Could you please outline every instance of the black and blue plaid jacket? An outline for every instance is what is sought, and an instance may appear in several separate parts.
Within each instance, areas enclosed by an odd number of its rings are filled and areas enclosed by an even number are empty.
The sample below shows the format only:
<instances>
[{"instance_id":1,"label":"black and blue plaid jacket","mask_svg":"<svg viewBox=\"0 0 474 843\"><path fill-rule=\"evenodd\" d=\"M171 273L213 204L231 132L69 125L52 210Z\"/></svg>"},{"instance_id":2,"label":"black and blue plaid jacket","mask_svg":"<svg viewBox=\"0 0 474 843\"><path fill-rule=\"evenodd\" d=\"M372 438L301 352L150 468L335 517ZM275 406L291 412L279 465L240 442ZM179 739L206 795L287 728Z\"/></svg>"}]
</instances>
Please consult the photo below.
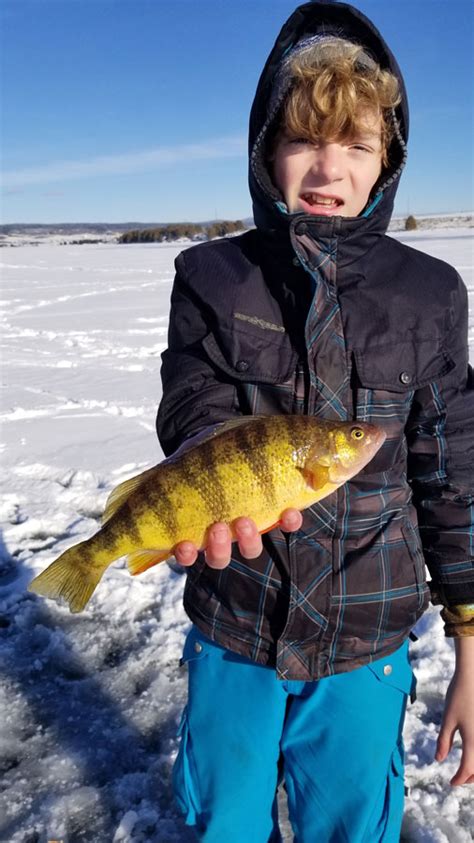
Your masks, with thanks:
<instances>
[{"instance_id":1,"label":"black and blue plaid jacket","mask_svg":"<svg viewBox=\"0 0 474 843\"><path fill-rule=\"evenodd\" d=\"M327 30L343 4L317 3L300 7L306 11L284 27L262 75L251 117L251 186L257 229L242 236L192 247L178 257L170 320L169 347L163 356L163 396L158 415L158 433L165 455L173 452L184 440L209 425L243 414L307 413L331 419L357 419L377 423L388 432L384 446L364 470L328 498L305 510L302 530L289 536L276 529L264 537L264 553L256 560L245 560L236 552L229 567L221 571L208 569L201 557L189 572L185 592L185 610L201 630L219 643L262 664L273 665L281 678L314 679L352 669L394 651L403 641L428 604L427 563L434 599L447 605L474 601L474 487L472 466L474 449L474 379L467 360L467 296L456 270L385 235L403 162L408 119L404 99L397 115L399 135L390 151L391 166L375 189L376 200L359 218L323 217L286 213L265 166L265 132L273 130L266 107L274 71L290 37L297 38L322 22ZM353 15L351 35L370 46L378 61L400 74L382 39L358 12Z\"/></svg>"}]
</instances>

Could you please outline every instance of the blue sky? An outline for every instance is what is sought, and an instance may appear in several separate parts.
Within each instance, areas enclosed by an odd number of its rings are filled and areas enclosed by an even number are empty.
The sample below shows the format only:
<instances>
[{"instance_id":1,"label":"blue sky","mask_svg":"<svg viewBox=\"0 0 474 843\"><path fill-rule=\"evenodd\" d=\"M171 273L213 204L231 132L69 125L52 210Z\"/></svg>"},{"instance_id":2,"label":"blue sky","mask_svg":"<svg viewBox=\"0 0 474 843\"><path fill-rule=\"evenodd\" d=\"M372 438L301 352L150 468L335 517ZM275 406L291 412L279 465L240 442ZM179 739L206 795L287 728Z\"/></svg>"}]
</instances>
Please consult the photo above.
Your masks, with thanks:
<instances>
[{"instance_id":1,"label":"blue sky","mask_svg":"<svg viewBox=\"0 0 474 843\"><path fill-rule=\"evenodd\" d=\"M289 0L2 0L2 76L3 98L2 168L5 179L2 222L150 222L248 217L252 211L247 186L246 142L248 115L260 71L281 25L298 4ZM400 186L396 213L431 213L473 209L473 0L356 0L355 5L376 23L397 57L407 82L411 111L411 133L408 164Z\"/></svg>"}]
</instances>

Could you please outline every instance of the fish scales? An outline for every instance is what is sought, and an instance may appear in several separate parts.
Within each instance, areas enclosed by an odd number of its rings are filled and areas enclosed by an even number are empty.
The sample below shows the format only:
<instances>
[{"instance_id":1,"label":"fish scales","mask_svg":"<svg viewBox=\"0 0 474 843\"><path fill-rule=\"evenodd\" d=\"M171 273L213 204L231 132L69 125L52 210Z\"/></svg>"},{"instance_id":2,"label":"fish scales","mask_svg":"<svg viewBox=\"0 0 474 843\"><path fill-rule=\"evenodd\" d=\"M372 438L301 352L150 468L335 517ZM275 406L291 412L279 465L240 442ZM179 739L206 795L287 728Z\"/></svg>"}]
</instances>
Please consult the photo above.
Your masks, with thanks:
<instances>
[{"instance_id":1,"label":"fish scales","mask_svg":"<svg viewBox=\"0 0 474 843\"><path fill-rule=\"evenodd\" d=\"M192 451L184 458L182 468L183 472L188 464L191 469L188 476L188 483L191 488L195 488L201 496L207 507L207 513L212 520L226 520L230 517L228 510L228 491L225 484L225 477L221 477L221 466L220 461L222 457L221 450L216 446L216 440L210 440L205 447L199 448ZM209 482L209 477L213 477L213 483Z\"/></svg>"},{"instance_id":2,"label":"fish scales","mask_svg":"<svg viewBox=\"0 0 474 843\"><path fill-rule=\"evenodd\" d=\"M138 505L136 516L141 526L142 537L148 539L150 534L154 536L155 546L166 547L179 531L179 519L178 519L176 478L170 466L163 466L163 471L157 472L151 477L138 489L136 494L137 500L135 505L135 494L131 502L132 506Z\"/></svg>"},{"instance_id":3,"label":"fish scales","mask_svg":"<svg viewBox=\"0 0 474 843\"><path fill-rule=\"evenodd\" d=\"M327 421L299 415L270 417L248 417L225 423L204 438L190 444L171 458L122 484L113 491L107 502L103 525L96 535L68 549L30 583L30 589L45 596L65 598L74 613L84 608L106 568L117 558L126 555L130 573L138 573L170 557L177 543L187 539L202 549L205 545L208 528L217 521L227 522L232 530L234 520L243 515L253 518L259 531L263 532L276 524L287 507L303 509L328 495L353 476L367 463L381 446L385 438L384 431L366 423Z\"/></svg>"},{"instance_id":4,"label":"fish scales","mask_svg":"<svg viewBox=\"0 0 474 843\"><path fill-rule=\"evenodd\" d=\"M270 432L264 425L257 425L253 428L245 427L236 429L236 443L238 450L242 455L250 471L255 476L255 485L261 499L274 507L276 503L275 489L277 478L275 471L275 467L269 447L271 443Z\"/></svg>"},{"instance_id":5,"label":"fish scales","mask_svg":"<svg viewBox=\"0 0 474 843\"><path fill-rule=\"evenodd\" d=\"M208 448L193 449L183 455L179 462L165 466L171 482L170 501L175 514L173 530L168 524L168 545L176 543L178 535L187 528L191 536L196 534L209 519L216 520L220 513L227 517L226 491L219 474L219 464L211 440ZM157 497L156 502L156 514L160 518L160 505ZM212 475L213 482L208 481Z\"/></svg>"},{"instance_id":6,"label":"fish scales","mask_svg":"<svg viewBox=\"0 0 474 843\"><path fill-rule=\"evenodd\" d=\"M144 546L150 546L149 541L155 547L166 547L175 542L180 529L180 499L182 504L183 488L185 484L182 477L176 473L171 464L164 464L161 471L148 478L145 482L128 501L140 530L140 540L133 549L137 549ZM195 496L195 506L201 499L196 491ZM121 509L115 514L119 522Z\"/></svg>"}]
</instances>

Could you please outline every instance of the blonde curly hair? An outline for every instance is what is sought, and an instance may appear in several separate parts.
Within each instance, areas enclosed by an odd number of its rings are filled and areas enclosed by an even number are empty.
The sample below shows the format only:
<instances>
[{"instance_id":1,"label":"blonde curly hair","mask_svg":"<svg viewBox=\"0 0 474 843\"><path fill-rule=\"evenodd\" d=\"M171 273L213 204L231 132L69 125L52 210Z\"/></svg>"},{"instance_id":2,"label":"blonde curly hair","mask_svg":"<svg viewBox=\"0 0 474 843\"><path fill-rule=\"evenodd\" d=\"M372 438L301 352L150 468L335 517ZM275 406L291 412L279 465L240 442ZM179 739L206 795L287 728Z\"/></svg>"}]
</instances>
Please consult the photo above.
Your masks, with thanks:
<instances>
[{"instance_id":1,"label":"blonde curly hair","mask_svg":"<svg viewBox=\"0 0 474 843\"><path fill-rule=\"evenodd\" d=\"M382 128L382 165L388 166L388 151L394 135L394 109L401 99L398 81L392 73L382 69L360 46L335 36L323 40L310 49L303 50L291 60L289 69L293 79L291 88L283 104L280 129L295 137L302 137L312 140L336 140L355 137L367 130L368 118L381 118Z\"/></svg>"}]
</instances>

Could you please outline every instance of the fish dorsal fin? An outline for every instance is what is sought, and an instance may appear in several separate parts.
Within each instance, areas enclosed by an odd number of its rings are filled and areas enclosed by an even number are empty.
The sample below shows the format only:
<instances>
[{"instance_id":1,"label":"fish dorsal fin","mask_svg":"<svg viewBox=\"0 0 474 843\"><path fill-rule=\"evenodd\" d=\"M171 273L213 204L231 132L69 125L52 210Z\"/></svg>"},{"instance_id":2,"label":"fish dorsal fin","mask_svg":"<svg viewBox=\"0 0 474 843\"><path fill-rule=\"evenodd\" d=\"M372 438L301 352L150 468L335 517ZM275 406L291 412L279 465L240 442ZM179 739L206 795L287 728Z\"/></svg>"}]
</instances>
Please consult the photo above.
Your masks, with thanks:
<instances>
[{"instance_id":1,"label":"fish dorsal fin","mask_svg":"<svg viewBox=\"0 0 474 843\"><path fill-rule=\"evenodd\" d=\"M269 415L257 414L255 415L240 416L217 424L212 430L207 432L209 434L203 437L202 441L206 441L220 435L225 432L238 428L242 426L251 424L257 420L269 419Z\"/></svg>"},{"instance_id":2,"label":"fish dorsal fin","mask_svg":"<svg viewBox=\"0 0 474 843\"><path fill-rule=\"evenodd\" d=\"M172 462L188 451L212 439L229 430L251 423L256 420L268 419L269 415L259 414L254 415L240 416L217 424L203 430L183 442L178 449L165 460L165 462Z\"/></svg>"},{"instance_id":3,"label":"fish dorsal fin","mask_svg":"<svg viewBox=\"0 0 474 843\"><path fill-rule=\"evenodd\" d=\"M115 487L107 499L105 509L102 518L102 525L109 521L110 519L126 501L132 493L136 491L156 469L152 468L146 470L140 474L130 478Z\"/></svg>"}]
</instances>

